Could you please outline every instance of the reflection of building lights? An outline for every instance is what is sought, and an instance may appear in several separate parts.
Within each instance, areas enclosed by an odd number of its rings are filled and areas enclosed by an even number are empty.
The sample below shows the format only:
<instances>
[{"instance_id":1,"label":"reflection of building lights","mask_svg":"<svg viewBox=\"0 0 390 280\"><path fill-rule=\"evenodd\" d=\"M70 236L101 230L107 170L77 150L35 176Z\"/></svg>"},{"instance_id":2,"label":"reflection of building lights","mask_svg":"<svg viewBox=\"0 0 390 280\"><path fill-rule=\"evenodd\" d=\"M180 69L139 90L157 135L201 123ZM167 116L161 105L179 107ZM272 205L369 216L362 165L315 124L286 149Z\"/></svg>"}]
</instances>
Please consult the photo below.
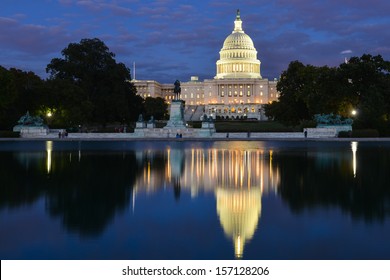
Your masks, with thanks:
<instances>
[{"instance_id":1,"label":"reflection of building lights","mask_svg":"<svg viewBox=\"0 0 390 280\"><path fill-rule=\"evenodd\" d=\"M168 182L171 182L171 166L170 155L171 151L168 147L167 152L167 157L166 172L166 177L168 180Z\"/></svg>"},{"instance_id":2,"label":"reflection of building lights","mask_svg":"<svg viewBox=\"0 0 390 280\"><path fill-rule=\"evenodd\" d=\"M235 254L237 258L242 258L243 254L242 249L243 249L243 245L241 243L241 238L239 235L236 239L235 246Z\"/></svg>"},{"instance_id":3,"label":"reflection of building lights","mask_svg":"<svg viewBox=\"0 0 390 280\"><path fill-rule=\"evenodd\" d=\"M150 161L148 161L147 168L147 178L148 186L150 186L151 170L150 171L151 166L150 165Z\"/></svg>"},{"instance_id":4,"label":"reflection of building lights","mask_svg":"<svg viewBox=\"0 0 390 280\"><path fill-rule=\"evenodd\" d=\"M46 143L47 159L46 166L47 164L47 173L49 174L51 170L52 160L52 153L53 145L53 141L47 141Z\"/></svg>"},{"instance_id":5,"label":"reflection of building lights","mask_svg":"<svg viewBox=\"0 0 390 280\"><path fill-rule=\"evenodd\" d=\"M277 188L280 182L280 175L278 166L273 161L273 152L262 149L241 149L233 142L226 146L208 149L201 149L193 148L189 150L176 150L168 147L164 152L165 167L154 166L154 151L145 152L138 157L144 159L144 168L134 185L138 190L153 191L163 186L174 188L175 182L183 188L189 190L192 198L197 196L200 191L210 191L216 193L217 211L222 228L229 239L233 241L236 258L242 258L244 251L245 244L252 239L257 228L261 213L261 196ZM135 190L134 188L133 209L135 204Z\"/></svg>"},{"instance_id":6,"label":"reflection of building lights","mask_svg":"<svg viewBox=\"0 0 390 280\"><path fill-rule=\"evenodd\" d=\"M235 258L242 258L244 250L245 243L252 239L257 228L261 213L261 201L262 191L257 187L246 189L224 188L217 188L215 192L217 203L217 211L221 225L227 237L232 239L234 244Z\"/></svg>"},{"instance_id":7,"label":"reflection of building lights","mask_svg":"<svg viewBox=\"0 0 390 280\"><path fill-rule=\"evenodd\" d=\"M356 172L357 166L356 155L358 144L358 142L354 141L352 142L351 143L351 147L353 155L353 174L355 178L356 176Z\"/></svg>"}]
</instances>

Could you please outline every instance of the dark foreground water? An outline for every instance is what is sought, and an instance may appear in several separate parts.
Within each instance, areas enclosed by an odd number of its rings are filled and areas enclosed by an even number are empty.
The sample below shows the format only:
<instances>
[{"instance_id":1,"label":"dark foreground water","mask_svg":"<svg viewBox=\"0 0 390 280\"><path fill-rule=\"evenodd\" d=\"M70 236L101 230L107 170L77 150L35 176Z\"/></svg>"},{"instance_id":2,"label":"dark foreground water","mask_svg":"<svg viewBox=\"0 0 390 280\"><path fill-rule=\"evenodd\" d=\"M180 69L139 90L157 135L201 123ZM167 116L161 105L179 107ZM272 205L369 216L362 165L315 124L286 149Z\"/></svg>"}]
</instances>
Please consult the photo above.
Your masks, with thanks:
<instances>
[{"instance_id":1,"label":"dark foreground water","mask_svg":"<svg viewBox=\"0 0 390 280\"><path fill-rule=\"evenodd\" d=\"M390 259L390 143L348 142L336 143L316 142L95 142L0 142L0 259L282 259Z\"/></svg>"}]
</instances>

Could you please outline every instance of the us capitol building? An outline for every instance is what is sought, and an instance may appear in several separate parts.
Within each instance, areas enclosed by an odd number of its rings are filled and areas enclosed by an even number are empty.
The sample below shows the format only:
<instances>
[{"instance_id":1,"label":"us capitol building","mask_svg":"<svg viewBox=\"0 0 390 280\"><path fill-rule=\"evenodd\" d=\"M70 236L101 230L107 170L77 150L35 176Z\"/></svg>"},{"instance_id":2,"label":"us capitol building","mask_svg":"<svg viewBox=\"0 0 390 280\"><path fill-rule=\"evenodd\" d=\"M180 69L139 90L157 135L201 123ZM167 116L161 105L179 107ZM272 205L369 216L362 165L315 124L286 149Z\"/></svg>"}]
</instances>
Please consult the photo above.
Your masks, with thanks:
<instances>
[{"instance_id":1,"label":"us capitol building","mask_svg":"<svg viewBox=\"0 0 390 280\"><path fill-rule=\"evenodd\" d=\"M214 118L229 119L238 119L245 118L261 120L267 119L264 114L263 105L269 103L278 99L279 95L276 89L277 79L273 80L263 79L260 72L261 63L257 56L257 51L251 38L246 34L242 28L242 21L238 9L234 25L234 30L225 40L222 48L220 52L220 58L216 63L216 68L217 72L214 79L207 79L202 82L195 76L191 77L191 80L187 82L181 82L181 99L185 101L185 120L200 120L204 113ZM169 105L174 98L174 88L173 84L162 84L156 81L150 80L132 80L137 90L137 94L144 98L149 97L163 97Z\"/></svg>"}]
</instances>

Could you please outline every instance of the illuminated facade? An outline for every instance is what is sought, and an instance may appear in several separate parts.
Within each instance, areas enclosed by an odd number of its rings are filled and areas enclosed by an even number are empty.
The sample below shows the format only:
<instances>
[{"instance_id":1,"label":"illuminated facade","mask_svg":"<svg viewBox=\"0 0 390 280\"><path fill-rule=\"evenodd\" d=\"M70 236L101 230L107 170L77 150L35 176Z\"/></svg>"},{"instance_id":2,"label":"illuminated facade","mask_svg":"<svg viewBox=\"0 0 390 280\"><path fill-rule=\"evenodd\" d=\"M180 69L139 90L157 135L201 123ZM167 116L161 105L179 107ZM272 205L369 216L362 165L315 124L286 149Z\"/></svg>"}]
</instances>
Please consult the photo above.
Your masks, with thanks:
<instances>
[{"instance_id":1,"label":"illuminated facade","mask_svg":"<svg viewBox=\"0 0 390 280\"><path fill-rule=\"evenodd\" d=\"M276 89L277 80L270 81L262 78L260 70L261 61L257 59L257 51L251 38L246 34L242 28L242 21L239 11L237 11L233 32L226 38L220 51L220 58L216 63L216 76L212 79L207 79L202 82L196 76L192 77L190 81L181 83L181 99L185 101L186 106L185 111L185 116L186 120L199 120L204 113L215 118L228 119L249 118L261 120L266 120L263 109L263 105L269 103L278 99L279 95ZM132 80L137 89L137 93L144 98L149 97L162 97L169 103L174 99L173 88L173 84L161 84L155 81Z\"/></svg>"}]
</instances>

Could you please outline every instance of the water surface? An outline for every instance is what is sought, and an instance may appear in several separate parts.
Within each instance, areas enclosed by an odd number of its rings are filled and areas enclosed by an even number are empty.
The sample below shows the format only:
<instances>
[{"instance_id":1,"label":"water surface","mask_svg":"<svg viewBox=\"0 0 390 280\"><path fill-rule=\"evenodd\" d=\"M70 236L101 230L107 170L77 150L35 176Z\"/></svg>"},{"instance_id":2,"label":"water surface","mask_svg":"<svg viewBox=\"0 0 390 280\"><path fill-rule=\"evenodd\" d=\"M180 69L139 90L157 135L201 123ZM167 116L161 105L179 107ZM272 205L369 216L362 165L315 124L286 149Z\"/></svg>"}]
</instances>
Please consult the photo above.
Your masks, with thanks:
<instances>
[{"instance_id":1,"label":"water surface","mask_svg":"<svg viewBox=\"0 0 390 280\"><path fill-rule=\"evenodd\" d=\"M388 182L390 166L390 144L385 142L288 142L278 141L156 142L131 142L12 141L0 143L0 259L282 259L390 259L390 186Z\"/></svg>"}]
</instances>

